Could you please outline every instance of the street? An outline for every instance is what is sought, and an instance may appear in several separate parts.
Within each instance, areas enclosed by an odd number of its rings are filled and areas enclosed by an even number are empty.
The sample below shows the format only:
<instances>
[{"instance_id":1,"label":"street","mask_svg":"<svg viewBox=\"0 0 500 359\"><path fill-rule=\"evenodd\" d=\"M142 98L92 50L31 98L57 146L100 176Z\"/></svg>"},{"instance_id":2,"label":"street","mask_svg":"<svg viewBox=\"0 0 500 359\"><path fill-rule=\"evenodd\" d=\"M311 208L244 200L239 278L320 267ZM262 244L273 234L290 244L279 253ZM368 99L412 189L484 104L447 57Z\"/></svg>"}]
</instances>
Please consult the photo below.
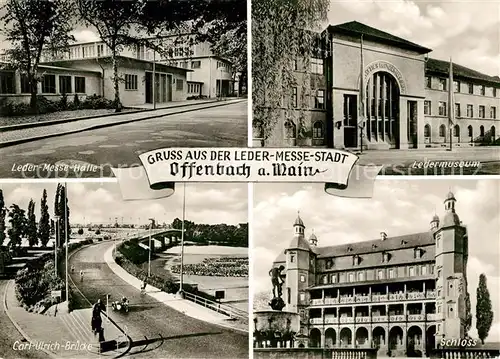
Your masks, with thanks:
<instances>
[{"instance_id":1,"label":"street","mask_svg":"<svg viewBox=\"0 0 500 359\"><path fill-rule=\"evenodd\" d=\"M89 178L112 177L111 167L126 167L140 164L138 155L147 151L165 147L247 147L247 100L236 103L171 115L159 118L145 120L55 137L42 139L0 148L1 163L0 168L0 178ZM24 170L14 169L29 163L36 165L59 165L66 164L70 166L91 164L101 168L84 170L76 172L72 169L60 171L43 169L33 170ZM35 128L28 131L41 131L45 129ZM64 126L72 126L71 123Z\"/></svg>"},{"instance_id":2,"label":"street","mask_svg":"<svg viewBox=\"0 0 500 359\"><path fill-rule=\"evenodd\" d=\"M69 263L75 266L75 272L72 278L81 292L91 303L95 303L99 297L105 303L106 294L110 294L110 301L120 300L124 295L130 302L130 312L122 314L109 312L111 317L134 341L142 341L146 339L152 339L150 343L133 347L128 354L136 358L149 358L153 357L164 358L248 358L248 335L242 332L234 331L186 316L181 313L170 308L148 296L141 296L140 291L130 285L114 274L104 261L104 254L114 243L104 242L82 249L71 256ZM84 270L84 281L80 282L78 272ZM80 297L79 302L83 304L87 301Z\"/></svg>"}]
</instances>

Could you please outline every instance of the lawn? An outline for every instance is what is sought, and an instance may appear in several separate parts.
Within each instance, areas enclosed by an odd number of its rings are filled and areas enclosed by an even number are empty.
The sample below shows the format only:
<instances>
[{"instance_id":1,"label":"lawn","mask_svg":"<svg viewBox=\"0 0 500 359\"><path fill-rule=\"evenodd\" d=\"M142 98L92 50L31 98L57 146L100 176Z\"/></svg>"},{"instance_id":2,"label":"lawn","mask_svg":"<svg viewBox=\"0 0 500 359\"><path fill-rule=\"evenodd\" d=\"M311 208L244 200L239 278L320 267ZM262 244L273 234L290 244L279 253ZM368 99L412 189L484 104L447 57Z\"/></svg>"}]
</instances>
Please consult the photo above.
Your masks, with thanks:
<instances>
[{"instance_id":1,"label":"lawn","mask_svg":"<svg viewBox=\"0 0 500 359\"><path fill-rule=\"evenodd\" d=\"M97 116L110 114L114 113L115 109L80 109L82 110L62 111L49 113L45 114L37 115L13 116L0 116L0 126L5 126L22 124L43 122L66 119L78 118L92 116ZM132 109L122 109L122 112L126 112L137 111Z\"/></svg>"}]
</instances>

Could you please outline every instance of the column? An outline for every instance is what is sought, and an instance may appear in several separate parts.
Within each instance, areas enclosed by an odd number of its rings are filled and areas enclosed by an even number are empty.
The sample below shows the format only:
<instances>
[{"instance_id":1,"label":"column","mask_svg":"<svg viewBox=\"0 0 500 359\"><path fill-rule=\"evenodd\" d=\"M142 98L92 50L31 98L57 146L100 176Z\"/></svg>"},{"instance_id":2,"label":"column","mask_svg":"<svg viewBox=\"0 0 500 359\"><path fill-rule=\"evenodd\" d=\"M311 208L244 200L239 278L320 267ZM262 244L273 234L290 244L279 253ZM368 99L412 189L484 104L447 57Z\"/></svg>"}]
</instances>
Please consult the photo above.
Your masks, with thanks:
<instances>
[{"instance_id":1,"label":"column","mask_svg":"<svg viewBox=\"0 0 500 359\"><path fill-rule=\"evenodd\" d=\"M321 332L321 348L324 348L325 346L325 332L324 328Z\"/></svg>"},{"instance_id":2,"label":"column","mask_svg":"<svg viewBox=\"0 0 500 359\"><path fill-rule=\"evenodd\" d=\"M388 285L386 285L386 294L388 295L389 294Z\"/></svg>"},{"instance_id":3,"label":"column","mask_svg":"<svg viewBox=\"0 0 500 359\"><path fill-rule=\"evenodd\" d=\"M324 308L321 308L321 314L322 322L324 325L325 321Z\"/></svg>"},{"instance_id":4,"label":"column","mask_svg":"<svg viewBox=\"0 0 500 359\"><path fill-rule=\"evenodd\" d=\"M408 149L408 128L407 124L408 120L408 102L405 98L400 96L399 101L399 133L400 149Z\"/></svg>"},{"instance_id":5,"label":"column","mask_svg":"<svg viewBox=\"0 0 500 359\"><path fill-rule=\"evenodd\" d=\"M340 303L340 290L338 287L337 292L337 297Z\"/></svg>"},{"instance_id":6,"label":"column","mask_svg":"<svg viewBox=\"0 0 500 359\"><path fill-rule=\"evenodd\" d=\"M404 284L404 290L405 300L407 298L406 293L407 295L407 287L405 282Z\"/></svg>"},{"instance_id":7,"label":"column","mask_svg":"<svg viewBox=\"0 0 500 359\"><path fill-rule=\"evenodd\" d=\"M403 313L405 321L407 320L407 303L403 303Z\"/></svg>"},{"instance_id":8,"label":"column","mask_svg":"<svg viewBox=\"0 0 500 359\"><path fill-rule=\"evenodd\" d=\"M423 288L424 296L426 294L426 290L425 281L423 283Z\"/></svg>"}]
</instances>

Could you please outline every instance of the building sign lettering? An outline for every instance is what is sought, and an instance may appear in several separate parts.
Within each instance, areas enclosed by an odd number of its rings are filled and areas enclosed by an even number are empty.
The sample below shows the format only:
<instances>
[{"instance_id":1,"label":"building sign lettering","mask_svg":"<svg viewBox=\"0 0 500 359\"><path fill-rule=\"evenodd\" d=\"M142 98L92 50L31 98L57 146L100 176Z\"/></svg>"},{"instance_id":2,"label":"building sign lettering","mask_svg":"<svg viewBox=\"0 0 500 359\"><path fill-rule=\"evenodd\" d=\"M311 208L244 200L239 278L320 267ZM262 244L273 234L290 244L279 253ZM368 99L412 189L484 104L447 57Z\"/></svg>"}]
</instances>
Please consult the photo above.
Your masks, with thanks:
<instances>
[{"instance_id":1,"label":"building sign lettering","mask_svg":"<svg viewBox=\"0 0 500 359\"><path fill-rule=\"evenodd\" d=\"M406 93L406 86L404 78L402 74L398 68L392 64L388 62L384 61L377 61L372 63L365 67L364 74L365 82L366 84L370 75L377 71L382 70L386 71L393 75L396 79L400 87L400 93Z\"/></svg>"}]
</instances>

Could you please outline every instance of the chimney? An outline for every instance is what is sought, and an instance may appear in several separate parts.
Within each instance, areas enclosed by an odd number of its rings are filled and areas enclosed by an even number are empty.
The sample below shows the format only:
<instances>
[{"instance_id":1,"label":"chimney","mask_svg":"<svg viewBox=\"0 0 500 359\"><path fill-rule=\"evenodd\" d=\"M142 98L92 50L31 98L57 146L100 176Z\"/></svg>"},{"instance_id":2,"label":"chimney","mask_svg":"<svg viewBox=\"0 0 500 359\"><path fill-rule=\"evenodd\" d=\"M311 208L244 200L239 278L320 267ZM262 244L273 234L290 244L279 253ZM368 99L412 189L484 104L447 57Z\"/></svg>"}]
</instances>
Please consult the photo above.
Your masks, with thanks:
<instances>
[{"instance_id":1,"label":"chimney","mask_svg":"<svg viewBox=\"0 0 500 359\"><path fill-rule=\"evenodd\" d=\"M387 239L387 235L386 232L380 232L380 234L381 240L385 240Z\"/></svg>"}]
</instances>

